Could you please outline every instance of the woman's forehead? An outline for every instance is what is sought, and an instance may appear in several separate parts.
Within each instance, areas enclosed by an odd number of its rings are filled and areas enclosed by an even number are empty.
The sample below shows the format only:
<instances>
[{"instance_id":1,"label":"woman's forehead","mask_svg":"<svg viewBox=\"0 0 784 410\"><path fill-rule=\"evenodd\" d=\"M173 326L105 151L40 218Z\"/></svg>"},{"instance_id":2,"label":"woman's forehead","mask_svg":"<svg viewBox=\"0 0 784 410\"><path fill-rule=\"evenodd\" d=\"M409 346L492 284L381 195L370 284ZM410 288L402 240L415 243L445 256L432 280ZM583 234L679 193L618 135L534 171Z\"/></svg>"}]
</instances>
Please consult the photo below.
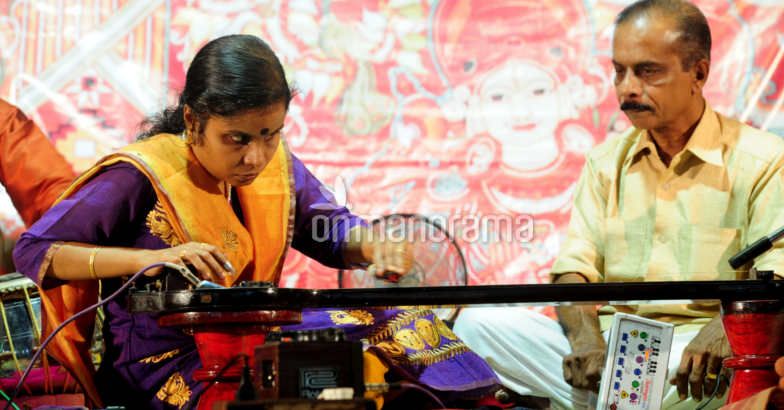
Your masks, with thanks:
<instances>
[{"instance_id":1,"label":"woman's forehead","mask_svg":"<svg viewBox=\"0 0 784 410\"><path fill-rule=\"evenodd\" d=\"M255 128L259 131L266 128L273 131L281 126L285 120L286 114L286 108L284 104L280 103L272 106L257 108L253 108L228 116L222 116L214 115L209 117L210 122L214 125L222 128L229 127L246 127Z\"/></svg>"}]
</instances>

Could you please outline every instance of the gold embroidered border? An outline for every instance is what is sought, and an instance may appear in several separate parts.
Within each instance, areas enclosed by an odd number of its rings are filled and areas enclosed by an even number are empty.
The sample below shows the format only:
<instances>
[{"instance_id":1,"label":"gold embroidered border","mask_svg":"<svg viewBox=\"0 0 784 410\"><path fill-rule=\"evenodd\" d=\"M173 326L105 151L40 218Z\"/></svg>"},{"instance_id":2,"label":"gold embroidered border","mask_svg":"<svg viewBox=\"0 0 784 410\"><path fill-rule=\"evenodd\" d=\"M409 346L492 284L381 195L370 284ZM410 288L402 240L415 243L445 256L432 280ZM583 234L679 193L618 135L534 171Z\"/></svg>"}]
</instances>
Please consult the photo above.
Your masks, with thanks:
<instances>
[{"instance_id":1,"label":"gold embroidered border","mask_svg":"<svg viewBox=\"0 0 784 410\"><path fill-rule=\"evenodd\" d=\"M43 281L46 272L49 268L55 254L64 243L59 241L54 243L49 247L39 268L37 275L37 285L41 285Z\"/></svg>"},{"instance_id":2,"label":"gold embroidered border","mask_svg":"<svg viewBox=\"0 0 784 410\"><path fill-rule=\"evenodd\" d=\"M435 349L421 351L407 355L407 357L412 364L432 365L432 364L443 361L469 351L468 347L463 342L454 342Z\"/></svg>"},{"instance_id":3,"label":"gold embroidered border","mask_svg":"<svg viewBox=\"0 0 784 410\"><path fill-rule=\"evenodd\" d=\"M139 359L139 363L148 364L152 364L157 363L175 356L181 352L179 348L159 354L147 357L140 360Z\"/></svg>"},{"instance_id":4,"label":"gold embroidered border","mask_svg":"<svg viewBox=\"0 0 784 410\"><path fill-rule=\"evenodd\" d=\"M369 344L377 344L381 341L390 337L403 327L408 325L415 320L432 314L432 312L425 310L414 310L410 311L405 311L399 314L396 318L391 320L383 327L372 332L366 339Z\"/></svg>"},{"instance_id":5,"label":"gold embroidered border","mask_svg":"<svg viewBox=\"0 0 784 410\"><path fill-rule=\"evenodd\" d=\"M330 318L334 324L338 325L347 324L353 324L369 326L374 324L374 317L371 313L364 310L358 310L332 310L326 311L330 314Z\"/></svg>"},{"instance_id":6,"label":"gold embroidered border","mask_svg":"<svg viewBox=\"0 0 784 410\"><path fill-rule=\"evenodd\" d=\"M379 343L375 346L385 352L393 362L399 364L407 359L405 347L398 343L394 341L384 341Z\"/></svg>"},{"instance_id":7,"label":"gold embroidered border","mask_svg":"<svg viewBox=\"0 0 784 410\"><path fill-rule=\"evenodd\" d=\"M294 234L295 218L297 206L296 197L296 190L293 157L289 149L287 139L283 136L281 139L281 143L286 151L286 164L288 168L289 196L289 203L288 222L286 234L286 244L280 257L276 271L276 276L274 279L273 283L278 283L281 275L283 264L287 256L287 252L291 246Z\"/></svg>"}]
</instances>

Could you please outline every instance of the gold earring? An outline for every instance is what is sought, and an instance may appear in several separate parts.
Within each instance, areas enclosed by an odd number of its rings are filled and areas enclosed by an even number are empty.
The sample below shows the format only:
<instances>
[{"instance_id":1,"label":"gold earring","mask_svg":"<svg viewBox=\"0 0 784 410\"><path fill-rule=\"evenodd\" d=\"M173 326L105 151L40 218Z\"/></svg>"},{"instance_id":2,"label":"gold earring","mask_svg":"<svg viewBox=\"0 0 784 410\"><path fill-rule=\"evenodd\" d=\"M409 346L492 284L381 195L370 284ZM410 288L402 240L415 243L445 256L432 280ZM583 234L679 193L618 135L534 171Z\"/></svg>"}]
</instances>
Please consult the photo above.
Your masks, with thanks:
<instances>
[{"instance_id":1,"label":"gold earring","mask_svg":"<svg viewBox=\"0 0 784 410\"><path fill-rule=\"evenodd\" d=\"M193 142L193 138L192 133L190 129L186 129L186 136L185 141L187 145L192 145L194 141Z\"/></svg>"}]
</instances>

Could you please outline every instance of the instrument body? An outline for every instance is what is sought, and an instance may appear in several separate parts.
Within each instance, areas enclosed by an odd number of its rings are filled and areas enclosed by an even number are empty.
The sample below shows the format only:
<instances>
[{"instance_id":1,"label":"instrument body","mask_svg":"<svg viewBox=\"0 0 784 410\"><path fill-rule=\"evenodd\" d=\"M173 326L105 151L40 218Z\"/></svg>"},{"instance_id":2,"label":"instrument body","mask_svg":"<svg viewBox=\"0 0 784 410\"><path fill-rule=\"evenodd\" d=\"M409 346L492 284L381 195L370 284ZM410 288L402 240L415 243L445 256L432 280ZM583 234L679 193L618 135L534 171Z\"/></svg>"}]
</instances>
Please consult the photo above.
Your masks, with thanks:
<instances>
[{"instance_id":1,"label":"instrument body","mask_svg":"<svg viewBox=\"0 0 784 410\"><path fill-rule=\"evenodd\" d=\"M353 398L362 398L365 390L363 364L362 342L348 341L343 337L325 337L320 335L332 333L328 331L299 331L297 336L282 338L277 341L270 341L255 348L255 376L254 385L259 399L303 398L316 400L324 388L351 387Z\"/></svg>"},{"instance_id":2,"label":"instrument body","mask_svg":"<svg viewBox=\"0 0 784 410\"><path fill-rule=\"evenodd\" d=\"M269 320L251 324L238 322L236 328L214 322L215 314L230 317L238 312L287 312L293 316L305 308L331 307L340 308L356 308L410 306L454 306L508 304L533 305L576 304L596 304L629 305L648 303L682 303L686 301L722 301L726 305L738 300L784 300L784 283L779 281L757 280L737 281L665 282L521 285L412 287L356 289L333 289L315 290L278 288L266 285L218 289L198 289L167 291L135 291L130 294L129 308L133 311L162 313L161 320L179 315L194 315L194 312L210 312L212 323L190 323L187 328L215 334L216 325L224 337L235 337L241 328L246 335L252 324L262 333L270 325ZM220 396L225 400L231 394L227 391ZM769 387L755 384L753 389ZM730 391L731 399L740 399ZM269 313L267 319L275 317ZM224 384L230 389L234 385ZM205 320L209 315L202 315Z\"/></svg>"},{"instance_id":3,"label":"instrument body","mask_svg":"<svg viewBox=\"0 0 784 410\"><path fill-rule=\"evenodd\" d=\"M741 281L704 281L561 284L414 287L353 289L324 289L320 290L250 286L219 289L198 289L171 291L136 291L131 293L129 307L131 311L146 312L222 311L253 310L286 310L323 307L348 308L409 306L449 306L515 304L536 306L563 304L603 304L620 305L681 303L685 301L717 301L780 299L784 297L784 281L745 280Z\"/></svg>"},{"instance_id":4,"label":"instrument body","mask_svg":"<svg viewBox=\"0 0 784 410\"><path fill-rule=\"evenodd\" d=\"M206 383L208 386L199 399L198 409L211 410L217 403L233 400L240 385L244 361L250 362L254 356L254 351L257 346L264 345L266 337L272 327L290 324L298 324L301 320L301 310L280 310L247 309L236 311L229 310L215 311L182 311L162 313L157 320L161 326L177 327L194 336L202 367L193 373L194 380Z\"/></svg>"},{"instance_id":5,"label":"instrument body","mask_svg":"<svg viewBox=\"0 0 784 410\"><path fill-rule=\"evenodd\" d=\"M733 374L727 403L731 403L741 400L769 387L777 385L779 378L774 369L775 360L784 355L784 298L768 300L750 300L728 301L722 303L722 322L734 356L724 359L723 366L733 370Z\"/></svg>"}]
</instances>

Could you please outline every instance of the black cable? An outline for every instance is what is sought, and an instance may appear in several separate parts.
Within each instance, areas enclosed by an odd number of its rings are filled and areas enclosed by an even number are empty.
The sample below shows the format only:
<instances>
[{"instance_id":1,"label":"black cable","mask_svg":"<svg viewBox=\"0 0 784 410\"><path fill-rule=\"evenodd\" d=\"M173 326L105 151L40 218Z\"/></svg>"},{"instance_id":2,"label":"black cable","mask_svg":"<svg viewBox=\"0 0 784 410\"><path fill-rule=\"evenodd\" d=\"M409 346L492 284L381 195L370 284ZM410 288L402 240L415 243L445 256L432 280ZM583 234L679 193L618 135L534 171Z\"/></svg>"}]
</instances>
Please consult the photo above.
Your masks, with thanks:
<instances>
[{"instance_id":1,"label":"black cable","mask_svg":"<svg viewBox=\"0 0 784 410\"><path fill-rule=\"evenodd\" d=\"M216 384L218 383L220 379L227 370L236 363L239 358L245 358L247 367L248 354L243 353L239 353L231 358L218 372L214 378L209 383L206 387L197 394L193 395L192 399L190 400L186 410L191 410L198 401L201 395Z\"/></svg>"},{"instance_id":2,"label":"black cable","mask_svg":"<svg viewBox=\"0 0 784 410\"><path fill-rule=\"evenodd\" d=\"M411 389L419 391L427 395L438 407L438 409L445 409L447 408L443 402L432 392L425 388L414 383L404 382L394 382L390 383L366 383L365 387L367 391L371 391L383 393L391 390L398 389L404 390L407 389Z\"/></svg>"},{"instance_id":3,"label":"black cable","mask_svg":"<svg viewBox=\"0 0 784 410\"><path fill-rule=\"evenodd\" d=\"M699 406L694 409L696 410L701 410L705 408L717 395L723 379L728 383L730 382L729 378L722 373L720 368L716 382L716 385L712 393L704 403Z\"/></svg>"},{"instance_id":4,"label":"black cable","mask_svg":"<svg viewBox=\"0 0 784 410\"><path fill-rule=\"evenodd\" d=\"M416 384L403 382L404 383L400 383L400 386L405 389L412 389L417 390L426 394L430 399L434 401L435 404L439 406L440 409L445 409L446 407L444 403L432 392L425 388Z\"/></svg>"},{"instance_id":5,"label":"black cable","mask_svg":"<svg viewBox=\"0 0 784 410\"><path fill-rule=\"evenodd\" d=\"M137 272L124 284L104 300L98 302L86 308L67 319L56 328L44 341L36 351L18 382L12 395L8 400L4 410L8 410L18 395L26 379L29 375L32 369L42 353L57 333L70 323L90 312L104 305L118 296L122 293L142 275L148 270L156 267L163 266L172 267L171 263L160 262L149 265L143 268Z\"/></svg>"},{"instance_id":6,"label":"black cable","mask_svg":"<svg viewBox=\"0 0 784 410\"><path fill-rule=\"evenodd\" d=\"M241 401L247 401L256 399L256 392L252 382L249 363L249 359L247 355L245 355L241 378L240 380L239 387L236 393L236 400Z\"/></svg>"}]
</instances>

